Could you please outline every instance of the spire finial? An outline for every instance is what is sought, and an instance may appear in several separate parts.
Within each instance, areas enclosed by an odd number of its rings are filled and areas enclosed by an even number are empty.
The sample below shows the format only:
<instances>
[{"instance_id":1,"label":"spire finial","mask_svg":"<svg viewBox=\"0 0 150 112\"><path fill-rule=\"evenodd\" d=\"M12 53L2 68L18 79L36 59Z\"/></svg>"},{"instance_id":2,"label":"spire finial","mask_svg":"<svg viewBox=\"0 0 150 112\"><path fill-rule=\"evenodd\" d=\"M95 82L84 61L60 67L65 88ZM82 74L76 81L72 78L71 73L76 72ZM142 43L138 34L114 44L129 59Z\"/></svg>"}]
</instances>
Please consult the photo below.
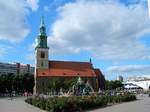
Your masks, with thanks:
<instances>
[{"instance_id":1,"label":"spire finial","mask_svg":"<svg viewBox=\"0 0 150 112\"><path fill-rule=\"evenodd\" d=\"M90 58L89 62L92 63L92 59Z\"/></svg>"},{"instance_id":2,"label":"spire finial","mask_svg":"<svg viewBox=\"0 0 150 112\"><path fill-rule=\"evenodd\" d=\"M40 27L45 27L44 20L44 16L42 14L41 18L41 22Z\"/></svg>"},{"instance_id":3,"label":"spire finial","mask_svg":"<svg viewBox=\"0 0 150 112\"><path fill-rule=\"evenodd\" d=\"M47 36L46 35L46 30L44 20L44 16L42 14L41 18L40 29L40 34L39 35Z\"/></svg>"}]
</instances>

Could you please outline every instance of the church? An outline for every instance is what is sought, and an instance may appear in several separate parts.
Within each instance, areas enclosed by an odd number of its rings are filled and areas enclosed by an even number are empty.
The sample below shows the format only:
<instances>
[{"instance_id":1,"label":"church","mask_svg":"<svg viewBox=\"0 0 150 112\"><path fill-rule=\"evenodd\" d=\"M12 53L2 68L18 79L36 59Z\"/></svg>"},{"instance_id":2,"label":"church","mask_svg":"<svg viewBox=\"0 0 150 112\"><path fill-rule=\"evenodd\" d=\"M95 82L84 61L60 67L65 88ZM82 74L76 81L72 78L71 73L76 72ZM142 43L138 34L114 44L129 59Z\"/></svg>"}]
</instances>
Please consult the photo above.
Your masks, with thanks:
<instances>
[{"instance_id":1,"label":"church","mask_svg":"<svg viewBox=\"0 0 150 112\"><path fill-rule=\"evenodd\" d=\"M98 90L99 88L104 89L105 85L105 79L103 75L100 70L101 69L95 69L91 61L87 62L66 61L50 60L49 59L49 48L47 45L47 41L46 28L44 23L44 19L42 16L41 20L40 29L38 37L38 42L35 49L35 72L34 76L35 80L34 94L46 94L50 92L51 90L49 83L55 78L60 78L60 79L64 78L68 80L75 79L78 77L79 77L85 82L89 82L94 90Z\"/></svg>"}]
</instances>

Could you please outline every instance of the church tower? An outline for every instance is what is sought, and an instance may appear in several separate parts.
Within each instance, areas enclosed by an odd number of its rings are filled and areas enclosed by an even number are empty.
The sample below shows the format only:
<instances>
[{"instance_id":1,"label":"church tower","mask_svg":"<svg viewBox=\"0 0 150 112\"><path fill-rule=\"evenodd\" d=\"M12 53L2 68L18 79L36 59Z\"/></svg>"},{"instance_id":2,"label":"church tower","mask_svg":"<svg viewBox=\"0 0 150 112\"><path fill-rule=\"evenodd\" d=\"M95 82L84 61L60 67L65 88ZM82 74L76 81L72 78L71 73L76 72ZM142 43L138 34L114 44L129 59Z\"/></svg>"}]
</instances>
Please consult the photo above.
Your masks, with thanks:
<instances>
[{"instance_id":1,"label":"church tower","mask_svg":"<svg viewBox=\"0 0 150 112\"><path fill-rule=\"evenodd\" d=\"M47 45L47 41L46 28L44 22L44 17L41 18L40 31L38 37L38 43L35 49L35 54L36 58L35 56L36 61L35 59L36 62L35 63L36 69L48 69L49 67L48 55L49 53L48 54L49 49Z\"/></svg>"}]
</instances>

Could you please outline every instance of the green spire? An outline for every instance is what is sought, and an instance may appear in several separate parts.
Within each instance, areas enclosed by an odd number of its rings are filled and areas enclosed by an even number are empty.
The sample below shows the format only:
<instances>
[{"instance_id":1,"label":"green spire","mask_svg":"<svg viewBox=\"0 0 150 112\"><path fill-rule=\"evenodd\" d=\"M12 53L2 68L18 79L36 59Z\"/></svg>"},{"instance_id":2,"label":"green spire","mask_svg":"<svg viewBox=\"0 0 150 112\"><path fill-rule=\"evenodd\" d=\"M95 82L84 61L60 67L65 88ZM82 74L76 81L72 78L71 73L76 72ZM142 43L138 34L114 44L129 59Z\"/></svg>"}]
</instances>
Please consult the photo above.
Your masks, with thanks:
<instances>
[{"instance_id":1,"label":"green spire","mask_svg":"<svg viewBox=\"0 0 150 112\"><path fill-rule=\"evenodd\" d=\"M41 20L40 28L43 27L45 27L44 20L44 15L43 17L42 15Z\"/></svg>"},{"instance_id":2,"label":"green spire","mask_svg":"<svg viewBox=\"0 0 150 112\"><path fill-rule=\"evenodd\" d=\"M40 27L40 31L38 37L38 43L36 47L37 48L48 48L47 45L47 41L46 28L44 22L44 16L42 16L41 19Z\"/></svg>"},{"instance_id":3,"label":"green spire","mask_svg":"<svg viewBox=\"0 0 150 112\"><path fill-rule=\"evenodd\" d=\"M44 16L42 16L41 19L40 30L40 34L38 35L46 36L46 30L44 22Z\"/></svg>"}]
</instances>

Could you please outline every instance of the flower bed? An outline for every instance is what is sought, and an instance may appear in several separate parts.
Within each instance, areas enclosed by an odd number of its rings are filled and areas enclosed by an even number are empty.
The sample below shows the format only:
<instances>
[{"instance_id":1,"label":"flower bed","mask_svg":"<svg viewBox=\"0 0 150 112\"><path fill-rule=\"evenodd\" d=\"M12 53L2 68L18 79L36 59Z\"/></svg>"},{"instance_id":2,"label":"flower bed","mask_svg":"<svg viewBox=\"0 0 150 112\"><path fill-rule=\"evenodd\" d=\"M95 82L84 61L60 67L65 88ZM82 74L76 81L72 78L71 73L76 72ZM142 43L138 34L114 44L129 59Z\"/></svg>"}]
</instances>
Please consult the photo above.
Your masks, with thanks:
<instances>
[{"instance_id":1,"label":"flower bed","mask_svg":"<svg viewBox=\"0 0 150 112\"><path fill-rule=\"evenodd\" d=\"M134 95L129 94L127 95L111 96L80 96L64 97L52 97L45 99L47 98L39 97L35 97L27 98L25 101L30 104L40 108L44 110L46 110L50 112L74 112L78 111L78 112L83 110L87 110L97 108L104 107L108 105L106 104L113 103L118 103L130 101L136 100L136 96Z\"/></svg>"}]
</instances>

